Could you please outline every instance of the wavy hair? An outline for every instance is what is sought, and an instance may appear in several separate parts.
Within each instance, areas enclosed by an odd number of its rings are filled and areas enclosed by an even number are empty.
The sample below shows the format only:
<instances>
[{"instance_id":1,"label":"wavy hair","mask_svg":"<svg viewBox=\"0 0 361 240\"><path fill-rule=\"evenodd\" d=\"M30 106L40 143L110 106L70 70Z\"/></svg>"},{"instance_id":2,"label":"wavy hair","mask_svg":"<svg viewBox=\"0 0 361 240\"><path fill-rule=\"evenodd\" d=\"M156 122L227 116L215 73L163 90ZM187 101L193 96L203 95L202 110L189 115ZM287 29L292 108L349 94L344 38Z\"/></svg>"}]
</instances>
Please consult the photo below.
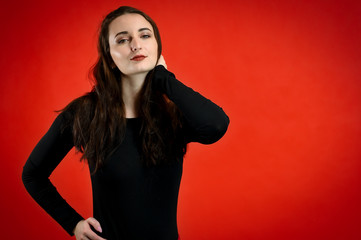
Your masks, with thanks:
<instances>
[{"instance_id":1,"label":"wavy hair","mask_svg":"<svg viewBox=\"0 0 361 240\"><path fill-rule=\"evenodd\" d=\"M158 44L158 58L161 56L162 48L161 40L158 28L154 21L150 17L140 10L127 6L123 6L107 14L100 27L98 42L98 59L91 71L93 79L95 84L92 91L74 100L66 107L62 111L72 112L71 122L68 123L72 129L74 145L78 151L82 153L81 160L86 160L93 170L92 174L102 167L107 158L111 155L124 138L125 134L126 121L121 86L121 74L118 68L113 68L114 64L110 55L109 42L108 38L109 34L109 26L112 21L118 17L125 14L138 14L144 17L153 27L155 38ZM151 84L152 75L154 71L152 70L147 75L142 89L137 100L138 104L138 117L141 117L140 140L141 159L147 165L154 165L164 162L168 162L184 155L186 151L186 145L184 140L179 132L182 127L181 114L175 105L163 94L152 89Z\"/></svg>"}]
</instances>

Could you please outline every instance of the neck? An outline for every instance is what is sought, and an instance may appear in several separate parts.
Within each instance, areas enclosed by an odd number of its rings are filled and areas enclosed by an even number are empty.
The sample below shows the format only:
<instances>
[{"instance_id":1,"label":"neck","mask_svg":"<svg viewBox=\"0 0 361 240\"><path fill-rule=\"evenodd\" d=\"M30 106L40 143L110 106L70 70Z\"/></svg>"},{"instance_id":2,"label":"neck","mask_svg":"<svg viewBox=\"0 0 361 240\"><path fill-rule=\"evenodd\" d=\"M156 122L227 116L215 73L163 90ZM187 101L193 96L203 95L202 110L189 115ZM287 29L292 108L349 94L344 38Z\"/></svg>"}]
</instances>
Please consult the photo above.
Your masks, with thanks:
<instances>
[{"instance_id":1,"label":"neck","mask_svg":"<svg viewBox=\"0 0 361 240\"><path fill-rule=\"evenodd\" d=\"M138 117L138 114L137 109L138 111L137 101L139 94L143 86L145 81L146 73L142 73L144 74L140 74L129 76L123 75L121 79L122 91L122 98L124 103L125 111L125 117L128 118L133 118Z\"/></svg>"}]
</instances>

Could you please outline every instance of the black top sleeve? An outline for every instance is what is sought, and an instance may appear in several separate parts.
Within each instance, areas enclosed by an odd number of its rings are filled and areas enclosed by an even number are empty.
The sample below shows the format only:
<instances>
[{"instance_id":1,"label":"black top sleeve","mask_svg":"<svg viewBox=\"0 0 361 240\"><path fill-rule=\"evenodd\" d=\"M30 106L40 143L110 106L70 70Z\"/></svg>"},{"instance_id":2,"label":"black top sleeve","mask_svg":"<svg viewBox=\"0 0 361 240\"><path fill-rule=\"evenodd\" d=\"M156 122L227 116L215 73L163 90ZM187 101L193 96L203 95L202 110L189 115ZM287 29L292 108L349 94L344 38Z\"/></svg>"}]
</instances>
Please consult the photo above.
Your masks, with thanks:
<instances>
[{"instance_id":1,"label":"black top sleeve","mask_svg":"<svg viewBox=\"0 0 361 240\"><path fill-rule=\"evenodd\" d=\"M186 86L175 78L175 75L167 70L162 65L158 65L155 69L152 81L152 87L166 94L169 99L175 103L182 113L184 117L186 126L188 126L187 137L188 142L199 142L205 144L210 144L219 140L225 133L229 124L229 119L222 109L211 101L192 89Z\"/></svg>"},{"instance_id":2,"label":"black top sleeve","mask_svg":"<svg viewBox=\"0 0 361 240\"><path fill-rule=\"evenodd\" d=\"M83 219L60 195L49 179L49 177L53 171L73 146L71 129L63 129L63 124L65 120L65 111L57 117L48 131L42 138L33 150L23 168L22 176L22 180L26 189L38 204L52 217L72 236L74 228L79 221Z\"/></svg>"}]
</instances>

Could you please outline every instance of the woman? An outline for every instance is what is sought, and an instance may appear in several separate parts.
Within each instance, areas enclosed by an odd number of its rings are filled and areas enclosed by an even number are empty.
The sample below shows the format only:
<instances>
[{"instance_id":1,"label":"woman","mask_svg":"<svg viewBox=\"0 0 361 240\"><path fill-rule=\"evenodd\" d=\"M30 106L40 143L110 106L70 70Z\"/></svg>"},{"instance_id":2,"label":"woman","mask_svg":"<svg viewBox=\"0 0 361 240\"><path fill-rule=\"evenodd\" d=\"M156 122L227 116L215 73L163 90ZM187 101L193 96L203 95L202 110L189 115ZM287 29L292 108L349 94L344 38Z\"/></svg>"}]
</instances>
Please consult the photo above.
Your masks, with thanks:
<instances>
[{"instance_id":1,"label":"woman","mask_svg":"<svg viewBox=\"0 0 361 240\"><path fill-rule=\"evenodd\" d=\"M165 61L161 54L162 47L158 28L152 19L144 13L131 7L121 7L107 15L103 21L99 32L98 50L99 58L93 70L95 85L91 92L71 102L58 116L46 134L37 145L24 166L22 178L28 193L71 235L75 235L77 239L138 239L177 240L178 236L176 217L179 186L181 178L183 157L186 151L186 144L190 142L213 143L223 136L229 124L229 119L222 109L196 92L179 82L172 73L168 71ZM82 154L82 158L88 162L91 176L93 195L93 212L94 216L85 220L62 198L49 180L50 174L74 145Z\"/></svg>"}]
</instances>

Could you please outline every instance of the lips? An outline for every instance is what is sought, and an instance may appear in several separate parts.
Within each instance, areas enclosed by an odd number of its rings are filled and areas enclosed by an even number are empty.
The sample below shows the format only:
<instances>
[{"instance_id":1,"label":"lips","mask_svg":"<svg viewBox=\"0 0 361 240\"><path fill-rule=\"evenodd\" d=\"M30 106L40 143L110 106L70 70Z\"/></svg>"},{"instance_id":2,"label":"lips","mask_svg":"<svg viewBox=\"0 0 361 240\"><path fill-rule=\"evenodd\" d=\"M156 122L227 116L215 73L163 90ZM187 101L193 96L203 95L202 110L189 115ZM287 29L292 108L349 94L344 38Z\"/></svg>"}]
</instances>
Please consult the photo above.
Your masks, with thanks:
<instances>
[{"instance_id":1,"label":"lips","mask_svg":"<svg viewBox=\"0 0 361 240\"><path fill-rule=\"evenodd\" d=\"M132 61L141 61L145 59L147 57L143 55L137 55L131 58Z\"/></svg>"}]
</instances>

